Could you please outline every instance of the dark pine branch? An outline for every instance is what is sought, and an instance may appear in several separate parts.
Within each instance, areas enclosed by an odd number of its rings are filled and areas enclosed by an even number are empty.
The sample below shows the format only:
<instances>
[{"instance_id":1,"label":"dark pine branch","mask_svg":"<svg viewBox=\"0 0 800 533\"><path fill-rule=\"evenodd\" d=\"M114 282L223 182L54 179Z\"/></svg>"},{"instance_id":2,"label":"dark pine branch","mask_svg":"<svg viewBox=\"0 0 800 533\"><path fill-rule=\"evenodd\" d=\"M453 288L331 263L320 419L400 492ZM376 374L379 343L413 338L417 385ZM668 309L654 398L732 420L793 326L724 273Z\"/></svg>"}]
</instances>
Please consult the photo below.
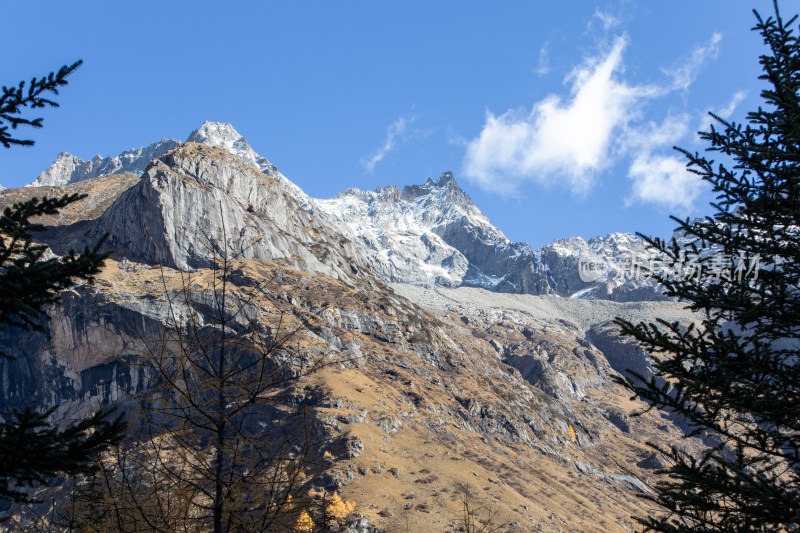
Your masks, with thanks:
<instances>
[{"instance_id":1,"label":"dark pine branch","mask_svg":"<svg viewBox=\"0 0 800 533\"><path fill-rule=\"evenodd\" d=\"M16 145L30 146L34 144L34 140L15 138L11 132L19 126L42 127L42 117L30 119L20 116L24 108L35 109L49 107L58 107L58 103L44 96L48 94L59 95L58 88L68 84L66 78L82 64L82 59L70 65L64 65L55 73L51 72L41 78L34 77L26 87L25 81L21 81L17 86L3 86L0 98L0 142L7 148Z\"/></svg>"}]
</instances>

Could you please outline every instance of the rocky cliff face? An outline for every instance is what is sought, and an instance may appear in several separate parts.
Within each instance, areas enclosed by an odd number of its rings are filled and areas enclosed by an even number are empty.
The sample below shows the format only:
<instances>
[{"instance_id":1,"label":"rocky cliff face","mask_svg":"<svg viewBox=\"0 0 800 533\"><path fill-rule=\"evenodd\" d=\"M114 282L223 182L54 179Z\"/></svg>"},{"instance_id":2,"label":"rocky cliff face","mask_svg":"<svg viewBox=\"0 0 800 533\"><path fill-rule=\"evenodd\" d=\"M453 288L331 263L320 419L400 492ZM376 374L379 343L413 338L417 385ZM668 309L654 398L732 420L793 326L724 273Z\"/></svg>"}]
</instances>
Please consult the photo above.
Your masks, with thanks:
<instances>
[{"instance_id":1,"label":"rocky cliff face","mask_svg":"<svg viewBox=\"0 0 800 533\"><path fill-rule=\"evenodd\" d=\"M319 437L315 471L308 484L342 492L370 522L387 530L452 531L461 504L453 489L463 483L478 488L480 505L500 509L504 524L522 531L623 531L631 529L630 511L647 488L632 472L646 481L654 464L645 441L676 442L684 433L665 414L654 411L632 420L626 413L640 407L611 378L630 369L646 374L650 356L616 335L610 323L614 316L646 320L658 317L689 322L692 317L674 302L613 302L607 298L625 299L614 266L622 255L644 253L637 240L622 234L594 240L558 241L535 253L525 243L511 243L477 208L449 175L401 190L390 186L370 193L351 189L326 202L307 197L227 125L206 123L185 143L149 162L141 173L96 177L57 187L7 190L0 193L2 206L37 194L88 193L82 203L43 221L49 228L38 237L58 254L109 233L114 255L94 285L77 287L52 309L45 334L5 330L0 338L18 360L0 362L0 415L22 405L57 406L57 420L84 416L102 404L117 402L132 408L131 397L153 386L147 355L163 336L169 316L186 316L179 296L190 288L209 310L214 300L212 283L222 256L230 257L231 289L269 328L299 328L302 332L280 357L337 361L284 392L291 397L301 391L310 398L309 415ZM588 256L602 266L596 278L583 280L578 266Z\"/></svg>"},{"instance_id":2,"label":"rocky cliff face","mask_svg":"<svg viewBox=\"0 0 800 533\"><path fill-rule=\"evenodd\" d=\"M154 161L147 169L138 184L126 191L98 220L91 234L111 233L110 244L119 254L141 262L156 263L183 270L207 268L220 253L231 253L238 258L256 258L277 261L304 271L329 275L346 281L361 271L365 262L356 248L342 236L331 232L311 214L300 206L295 197L270 175L258 171L242 159L224 150L198 144L188 143Z\"/></svg>"}]
</instances>

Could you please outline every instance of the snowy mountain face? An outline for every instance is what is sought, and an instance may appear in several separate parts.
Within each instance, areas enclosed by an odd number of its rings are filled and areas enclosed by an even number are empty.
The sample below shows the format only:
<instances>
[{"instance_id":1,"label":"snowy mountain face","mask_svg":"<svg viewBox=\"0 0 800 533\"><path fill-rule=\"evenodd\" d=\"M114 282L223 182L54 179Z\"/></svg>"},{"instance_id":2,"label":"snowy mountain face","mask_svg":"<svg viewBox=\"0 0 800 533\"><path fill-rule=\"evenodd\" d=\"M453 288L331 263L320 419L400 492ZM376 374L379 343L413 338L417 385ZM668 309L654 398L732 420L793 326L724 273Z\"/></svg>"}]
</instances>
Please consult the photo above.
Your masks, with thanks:
<instances>
[{"instance_id":1,"label":"snowy mountain face","mask_svg":"<svg viewBox=\"0 0 800 533\"><path fill-rule=\"evenodd\" d=\"M631 234L615 234L586 241L579 237L555 241L534 252L528 243L510 241L488 219L459 187L450 172L445 172L436 182L430 179L423 185L407 186L401 191L396 187L386 187L369 192L350 188L331 200L314 200L317 206L349 227L362 249L366 250L373 268L386 280L423 286L478 287L494 291L527 294L558 294L562 296L587 299L609 299L621 301L664 299L658 286L644 275L640 267L647 265L652 255L642 240Z\"/></svg>"},{"instance_id":2,"label":"snowy mountain face","mask_svg":"<svg viewBox=\"0 0 800 533\"><path fill-rule=\"evenodd\" d=\"M513 243L495 227L457 184L452 173L446 172L436 181L429 178L425 184L399 188L390 186L371 191L348 189L331 199L313 199L284 176L264 157L255 152L243 137L228 123L206 122L188 136L187 141L225 150L270 178L301 208L313 214L319 225L355 244L360 264L366 264L385 280L429 287L477 287L499 292L535 294L552 294L583 299L648 300L664 298L654 283L637 274L635 265L646 263L650 256L641 240L630 234L615 234L586 241L579 237L555 241L535 252L528 243ZM65 152L29 186L56 186L122 172L142 174L152 161L182 145L178 140L166 139L113 157L95 157L88 162Z\"/></svg>"},{"instance_id":3,"label":"snowy mountain face","mask_svg":"<svg viewBox=\"0 0 800 533\"><path fill-rule=\"evenodd\" d=\"M387 280L425 286L472 286L507 292L549 293L542 269L536 268L533 252L527 243L511 243L498 228L494 227L458 186L451 172L446 172L436 181L430 179L423 185L407 186L401 190L393 186L371 191L349 189L330 200L315 200L316 206L349 227L360 245L366 250L374 268Z\"/></svg>"},{"instance_id":4,"label":"snowy mountain face","mask_svg":"<svg viewBox=\"0 0 800 533\"><path fill-rule=\"evenodd\" d=\"M644 268L650 267L655 254L648 250L644 241L629 233L615 233L604 237L597 237L586 241L580 237L556 240L538 250L537 254L548 272L554 291L563 296L586 299L610 299L618 301L659 300L665 299L658 285L650 279Z\"/></svg>"}]
</instances>

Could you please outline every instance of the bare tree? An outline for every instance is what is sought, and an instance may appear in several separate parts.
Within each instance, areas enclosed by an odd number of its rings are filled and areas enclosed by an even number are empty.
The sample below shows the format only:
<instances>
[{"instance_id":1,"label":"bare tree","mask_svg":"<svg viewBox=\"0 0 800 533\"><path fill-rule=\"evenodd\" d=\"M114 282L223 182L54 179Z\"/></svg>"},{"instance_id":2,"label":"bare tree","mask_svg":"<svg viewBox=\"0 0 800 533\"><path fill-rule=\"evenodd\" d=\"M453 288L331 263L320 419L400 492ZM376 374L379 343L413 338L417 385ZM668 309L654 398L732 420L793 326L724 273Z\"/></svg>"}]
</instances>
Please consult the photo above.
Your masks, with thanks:
<instances>
[{"instance_id":1,"label":"bare tree","mask_svg":"<svg viewBox=\"0 0 800 533\"><path fill-rule=\"evenodd\" d=\"M210 268L191 273L162 270L162 287L168 310L161 339L142 339L147 351L135 370L151 376L151 387L137 395L139 417L131 416L132 439L103 458L99 473L83 484L77 497L62 515L61 523L74 531L170 532L291 531L303 511L318 505L305 498L306 469L317 444L303 394L296 386L299 379L336 360L324 351L309 354L298 345L309 319L303 312L277 299L267 290L268 281L258 281L241 270L248 264L226 244L211 246Z\"/></svg>"},{"instance_id":2,"label":"bare tree","mask_svg":"<svg viewBox=\"0 0 800 533\"><path fill-rule=\"evenodd\" d=\"M472 485L463 483L458 483L455 488L455 493L459 499L462 507L462 512L458 521L459 525L459 531L466 533L495 533L504 529L504 525L500 522L499 509L490 509L483 505L479 504L478 497L476 489Z\"/></svg>"}]
</instances>

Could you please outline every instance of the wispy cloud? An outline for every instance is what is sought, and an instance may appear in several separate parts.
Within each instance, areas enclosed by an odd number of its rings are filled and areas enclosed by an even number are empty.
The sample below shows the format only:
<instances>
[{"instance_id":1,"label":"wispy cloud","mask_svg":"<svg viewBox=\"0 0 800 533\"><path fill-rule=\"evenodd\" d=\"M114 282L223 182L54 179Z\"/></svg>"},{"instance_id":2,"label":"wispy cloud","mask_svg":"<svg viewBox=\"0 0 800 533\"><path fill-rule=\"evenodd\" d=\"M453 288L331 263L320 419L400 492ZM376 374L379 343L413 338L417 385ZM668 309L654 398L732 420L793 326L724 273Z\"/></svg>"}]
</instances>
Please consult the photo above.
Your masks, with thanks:
<instances>
[{"instance_id":1,"label":"wispy cloud","mask_svg":"<svg viewBox=\"0 0 800 533\"><path fill-rule=\"evenodd\" d=\"M468 143L464 164L464 174L484 188L507 195L515 195L521 182L530 181L543 184L563 182L577 195L585 194L593 185L596 173L608 163L612 134L626 123L635 113L636 104L640 99L660 93L660 89L653 86L632 86L619 79L617 74L622 65L622 54L627 42L621 37L616 39L610 51L602 57L590 58L571 72L566 81L571 84L570 97L566 99L553 94L535 104L530 112L510 110L499 116L487 111L486 122L479 137Z\"/></svg>"},{"instance_id":2,"label":"wispy cloud","mask_svg":"<svg viewBox=\"0 0 800 533\"><path fill-rule=\"evenodd\" d=\"M371 173L376 165L385 158L388 153L395 148L398 142L402 142L406 137L408 128L415 120L414 116L408 117L400 117L387 127L386 136L384 143L371 157L361 160L361 163L364 168L366 173Z\"/></svg>"},{"instance_id":3,"label":"wispy cloud","mask_svg":"<svg viewBox=\"0 0 800 533\"><path fill-rule=\"evenodd\" d=\"M730 118L734 112L736 108L746 97L747 93L743 91L737 91L733 96L727 105L716 112L717 115L724 119Z\"/></svg>"},{"instance_id":4,"label":"wispy cloud","mask_svg":"<svg viewBox=\"0 0 800 533\"><path fill-rule=\"evenodd\" d=\"M732 116L738 106L746 97L747 93L743 91L737 91L731 98L729 102L720 108L709 110L719 117L727 120ZM716 121L707 113L703 113L700 117L697 124L696 131L708 131L710 126ZM699 135L695 137L699 140Z\"/></svg>"},{"instance_id":5,"label":"wispy cloud","mask_svg":"<svg viewBox=\"0 0 800 533\"><path fill-rule=\"evenodd\" d=\"M694 82L700 69L707 61L716 59L719 54L720 44L722 40L722 34L718 33L714 33L708 42L696 46L689 56L681 59L671 68L663 69L664 73L668 75L672 80L672 88L675 89L685 90Z\"/></svg>"},{"instance_id":6,"label":"wispy cloud","mask_svg":"<svg viewBox=\"0 0 800 533\"><path fill-rule=\"evenodd\" d=\"M619 17L613 15L607 12L600 11L597 7L594 16L600 20L603 25L603 29L607 31L616 27L620 25L622 21Z\"/></svg>"},{"instance_id":7,"label":"wispy cloud","mask_svg":"<svg viewBox=\"0 0 800 533\"><path fill-rule=\"evenodd\" d=\"M534 71L537 74L541 76L545 75L550 72L549 55L549 42L545 42L541 47L539 51L538 63Z\"/></svg>"}]
</instances>

